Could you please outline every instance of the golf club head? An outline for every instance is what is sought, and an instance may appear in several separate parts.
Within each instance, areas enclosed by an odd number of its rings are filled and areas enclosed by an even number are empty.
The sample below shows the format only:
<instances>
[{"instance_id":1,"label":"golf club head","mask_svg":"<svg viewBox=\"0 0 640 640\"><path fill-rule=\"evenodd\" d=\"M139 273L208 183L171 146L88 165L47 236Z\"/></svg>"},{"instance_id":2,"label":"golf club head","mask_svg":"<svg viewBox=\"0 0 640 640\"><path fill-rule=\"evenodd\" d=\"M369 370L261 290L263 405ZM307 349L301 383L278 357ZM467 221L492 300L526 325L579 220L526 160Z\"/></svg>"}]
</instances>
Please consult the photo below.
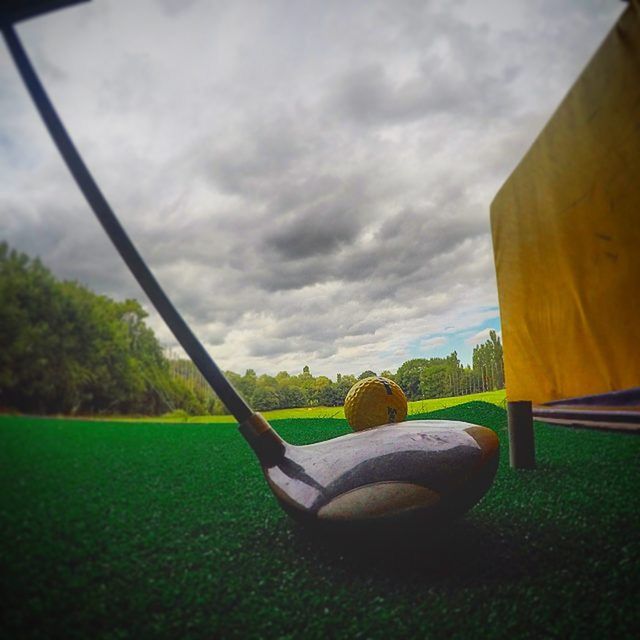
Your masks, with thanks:
<instances>
[{"instance_id":1,"label":"golf club head","mask_svg":"<svg viewBox=\"0 0 640 640\"><path fill-rule=\"evenodd\" d=\"M492 484L498 466L499 448L498 437L491 429L463 422L451 421L409 421L386 425L346 435L311 445L295 446L283 441L260 414L254 414L240 426L240 430L258 456L268 484L284 510L301 523L332 527L386 525L400 522L443 522L468 510L482 498Z\"/></svg>"}]
</instances>

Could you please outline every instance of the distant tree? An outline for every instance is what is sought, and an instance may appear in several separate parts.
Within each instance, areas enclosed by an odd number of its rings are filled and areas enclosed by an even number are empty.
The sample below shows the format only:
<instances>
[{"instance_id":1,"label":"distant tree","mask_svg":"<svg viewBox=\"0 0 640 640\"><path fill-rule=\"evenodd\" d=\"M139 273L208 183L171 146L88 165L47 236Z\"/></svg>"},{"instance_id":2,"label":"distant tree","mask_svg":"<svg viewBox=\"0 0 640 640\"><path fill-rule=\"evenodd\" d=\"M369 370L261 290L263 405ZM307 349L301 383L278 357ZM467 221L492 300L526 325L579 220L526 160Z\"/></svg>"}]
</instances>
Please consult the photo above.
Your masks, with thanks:
<instances>
[{"instance_id":1,"label":"distant tree","mask_svg":"<svg viewBox=\"0 0 640 640\"><path fill-rule=\"evenodd\" d=\"M361 380L370 377L374 377L378 375L375 372L370 370L367 370L363 372L358 376L358 380Z\"/></svg>"},{"instance_id":2,"label":"distant tree","mask_svg":"<svg viewBox=\"0 0 640 640\"><path fill-rule=\"evenodd\" d=\"M338 374L338 381L333 385L334 389L334 402L333 406L342 406L344 403L344 399L351 388L357 381L356 377L352 375L346 375Z\"/></svg>"},{"instance_id":3,"label":"distant tree","mask_svg":"<svg viewBox=\"0 0 640 640\"><path fill-rule=\"evenodd\" d=\"M319 386L316 391L316 400L318 405L325 406L337 406L339 400L336 391L336 385L333 383L332 383Z\"/></svg>"},{"instance_id":4,"label":"distant tree","mask_svg":"<svg viewBox=\"0 0 640 640\"><path fill-rule=\"evenodd\" d=\"M399 368L396 374L396 382L403 390L409 400L414 400L421 399L421 395L420 380L422 372L429 364L429 360L420 358L418 359L412 359L403 363Z\"/></svg>"},{"instance_id":5,"label":"distant tree","mask_svg":"<svg viewBox=\"0 0 640 640\"><path fill-rule=\"evenodd\" d=\"M252 369L247 369L242 379L241 388L248 398L252 398L257 386L257 377L256 372Z\"/></svg>"},{"instance_id":6,"label":"distant tree","mask_svg":"<svg viewBox=\"0 0 640 640\"><path fill-rule=\"evenodd\" d=\"M443 397L451 395L450 390L450 385L448 381L448 367L444 364L440 364L427 367L422 370L420 380L420 385L421 393L423 398L434 398Z\"/></svg>"},{"instance_id":7,"label":"distant tree","mask_svg":"<svg viewBox=\"0 0 640 640\"><path fill-rule=\"evenodd\" d=\"M497 388L504 388L505 383L504 380L504 370L503 349L500 337L498 337L496 331L492 330L490 332L490 340L492 344L493 357L495 369L495 380Z\"/></svg>"},{"instance_id":8,"label":"distant tree","mask_svg":"<svg viewBox=\"0 0 640 640\"><path fill-rule=\"evenodd\" d=\"M497 335L496 331L492 330L489 333L489 339L484 343L476 346L473 351L473 367L474 373L479 382L481 390L499 389L504 387L504 376L503 349L500 339Z\"/></svg>"},{"instance_id":9,"label":"distant tree","mask_svg":"<svg viewBox=\"0 0 640 640\"><path fill-rule=\"evenodd\" d=\"M257 410L264 411L276 409L280 407L280 400L277 393L270 388L258 386L255 391L252 397L252 403Z\"/></svg>"},{"instance_id":10,"label":"distant tree","mask_svg":"<svg viewBox=\"0 0 640 640\"><path fill-rule=\"evenodd\" d=\"M290 385L285 387L281 388L280 395L281 400L280 404L280 408L285 408L302 407L306 406L306 400L304 394L301 389L292 385Z\"/></svg>"},{"instance_id":11,"label":"distant tree","mask_svg":"<svg viewBox=\"0 0 640 640\"><path fill-rule=\"evenodd\" d=\"M314 405L323 405L332 406L334 397L333 390L333 383L327 376L319 376L313 381L311 400Z\"/></svg>"}]
</instances>

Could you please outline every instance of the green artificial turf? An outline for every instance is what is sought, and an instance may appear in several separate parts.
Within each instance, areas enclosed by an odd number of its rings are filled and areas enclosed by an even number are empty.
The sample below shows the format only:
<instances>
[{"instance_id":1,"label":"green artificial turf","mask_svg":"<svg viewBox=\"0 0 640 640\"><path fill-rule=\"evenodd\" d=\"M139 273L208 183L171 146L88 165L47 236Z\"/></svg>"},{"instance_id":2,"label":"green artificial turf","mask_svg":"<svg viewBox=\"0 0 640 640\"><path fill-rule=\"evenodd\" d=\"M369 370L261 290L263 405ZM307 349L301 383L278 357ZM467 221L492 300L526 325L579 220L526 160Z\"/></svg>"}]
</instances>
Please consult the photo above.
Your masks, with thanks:
<instances>
[{"instance_id":1,"label":"green artificial turf","mask_svg":"<svg viewBox=\"0 0 640 640\"><path fill-rule=\"evenodd\" d=\"M495 428L502 441L501 464L493 489L475 509L443 532L386 539L334 540L296 528L277 506L250 451L233 425L115 423L0 417L0 599L2 637L119 638L506 638L631 638L640 635L639 594L640 436L536 425L538 470L514 472L508 468L505 410L492 404L474 402L427 414L431 418L463 420ZM289 441L302 444L347 433L345 421L316 419L306 422L285 419L273 425Z\"/></svg>"}]
</instances>

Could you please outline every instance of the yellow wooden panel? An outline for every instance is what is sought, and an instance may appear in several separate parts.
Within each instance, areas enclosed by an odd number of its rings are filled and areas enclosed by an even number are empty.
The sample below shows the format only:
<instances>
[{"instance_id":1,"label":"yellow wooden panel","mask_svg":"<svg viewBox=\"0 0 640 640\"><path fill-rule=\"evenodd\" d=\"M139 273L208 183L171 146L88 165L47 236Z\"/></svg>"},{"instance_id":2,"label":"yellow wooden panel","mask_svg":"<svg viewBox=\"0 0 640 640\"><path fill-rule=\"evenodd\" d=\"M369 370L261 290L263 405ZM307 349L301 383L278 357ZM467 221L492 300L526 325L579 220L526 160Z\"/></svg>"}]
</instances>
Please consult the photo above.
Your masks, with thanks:
<instances>
[{"instance_id":1,"label":"yellow wooden panel","mask_svg":"<svg viewBox=\"0 0 640 640\"><path fill-rule=\"evenodd\" d=\"M640 2L631 3L511 176L499 191L491 206L491 221L503 335L507 397L510 401L529 400L537 403L640 386Z\"/></svg>"}]
</instances>

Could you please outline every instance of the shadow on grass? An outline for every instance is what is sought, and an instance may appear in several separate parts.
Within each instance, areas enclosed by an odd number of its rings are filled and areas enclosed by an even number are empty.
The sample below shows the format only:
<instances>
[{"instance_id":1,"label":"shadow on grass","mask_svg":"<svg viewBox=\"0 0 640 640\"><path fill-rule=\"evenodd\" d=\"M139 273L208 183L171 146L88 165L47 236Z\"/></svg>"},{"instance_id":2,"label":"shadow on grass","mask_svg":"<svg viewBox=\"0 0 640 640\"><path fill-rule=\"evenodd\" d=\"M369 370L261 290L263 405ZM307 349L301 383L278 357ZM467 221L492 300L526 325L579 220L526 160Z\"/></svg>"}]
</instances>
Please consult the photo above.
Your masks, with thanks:
<instances>
[{"instance_id":1,"label":"shadow on grass","mask_svg":"<svg viewBox=\"0 0 640 640\"><path fill-rule=\"evenodd\" d=\"M565 552L557 542L560 537L550 526L513 527L513 523L488 522L476 517L466 517L452 522L444 528L434 531L374 531L370 529L360 532L329 533L293 525L293 552L311 563L327 565L349 575L407 584L426 583L456 586L511 582L553 570L564 563Z\"/></svg>"}]
</instances>

